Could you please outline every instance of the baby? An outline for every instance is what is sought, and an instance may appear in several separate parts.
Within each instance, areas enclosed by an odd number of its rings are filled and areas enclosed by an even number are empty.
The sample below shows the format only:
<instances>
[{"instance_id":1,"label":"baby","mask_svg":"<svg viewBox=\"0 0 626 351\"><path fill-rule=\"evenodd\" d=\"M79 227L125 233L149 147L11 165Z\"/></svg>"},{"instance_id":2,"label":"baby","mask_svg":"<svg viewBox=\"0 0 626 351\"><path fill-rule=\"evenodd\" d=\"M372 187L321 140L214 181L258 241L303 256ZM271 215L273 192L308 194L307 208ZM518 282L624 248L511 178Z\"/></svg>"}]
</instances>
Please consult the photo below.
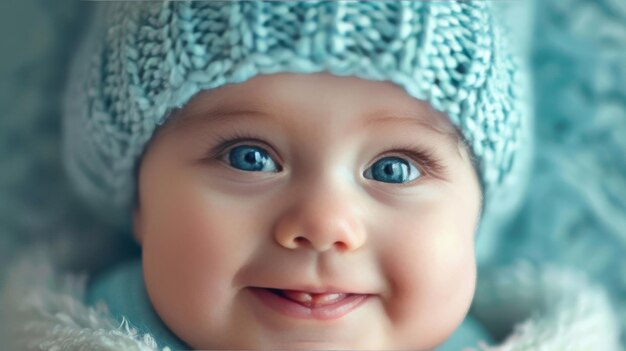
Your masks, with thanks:
<instances>
[{"instance_id":1,"label":"baby","mask_svg":"<svg viewBox=\"0 0 626 351\"><path fill-rule=\"evenodd\" d=\"M136 2L103 4L81 50L73 73L65 120L65 149L68 172L89 205L107 221L131 229L141 248L141 263L117 267L108 275L93 278L89 301L105 301L113 312L156 337L161 346L196 349L382 349L431 350L444 342L464 320L472 300L476 281L475 240L480 219L489 215L493 198L506 196L512 174L518 171L517 153L526 128L514 61L505 50L488 2L434 2L278 1L212 2Z\"/></svg>"}]
</instances>

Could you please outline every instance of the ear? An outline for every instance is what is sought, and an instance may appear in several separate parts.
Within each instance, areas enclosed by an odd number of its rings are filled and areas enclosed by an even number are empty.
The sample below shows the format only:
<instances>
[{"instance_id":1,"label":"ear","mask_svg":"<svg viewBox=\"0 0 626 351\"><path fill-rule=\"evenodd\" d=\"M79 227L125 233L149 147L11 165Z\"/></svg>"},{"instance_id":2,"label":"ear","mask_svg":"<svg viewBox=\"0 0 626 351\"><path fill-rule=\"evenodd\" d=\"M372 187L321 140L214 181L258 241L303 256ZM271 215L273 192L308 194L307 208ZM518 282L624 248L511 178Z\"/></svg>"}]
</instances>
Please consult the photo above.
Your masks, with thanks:
<instances>
[{"instance_id":1,"label":"ear","mask_svg":"<svg viewBox=\"0 0 626 351\"><path fill-rule=\"evenodd\" d=\"M138 244L141 246L142 244L143 233L141 212L138 206L134 211L133 216L133 236Z\"/></svg>"}]
</instances>

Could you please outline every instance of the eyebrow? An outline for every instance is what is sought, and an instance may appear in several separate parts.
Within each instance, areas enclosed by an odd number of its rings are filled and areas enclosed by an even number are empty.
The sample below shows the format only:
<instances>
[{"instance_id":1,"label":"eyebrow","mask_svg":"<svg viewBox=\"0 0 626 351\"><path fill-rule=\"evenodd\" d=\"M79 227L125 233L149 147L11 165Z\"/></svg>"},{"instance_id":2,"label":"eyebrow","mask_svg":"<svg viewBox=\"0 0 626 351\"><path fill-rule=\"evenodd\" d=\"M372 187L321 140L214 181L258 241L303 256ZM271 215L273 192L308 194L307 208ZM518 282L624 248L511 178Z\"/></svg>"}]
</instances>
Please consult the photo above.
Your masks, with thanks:
<instances>
[{"instance_id":1,"label":"eyebrow","mask_svg":"<svg viewBox=\"0 0 626 351\"><path fill-rule=\"evenodd\" d=\"M454 142L465 142L458 128L456 127L449 121L445 115L437 113L435 116L425 116L426 113L417 113L412 111L399 113L388 110L378 110L368 115L364 122L358 124L355 128L370 127L377 124L392 122L416 125L430 130L436 133L452 139ZM430 111L428 113L436 113Z\"/></svg>"},{"instance_id":2,"label":"eyebrow","mask_svg":"<svg viewBox=\"0 0 626 351\"><path fill-rule=\"evenodd\" d=\"M172 110L167 124L171 123L171 127L176 129L190 127L194 125L194 123L202 123L202 121L214 123L223 121L233 117L234 116L256 116L263 117L266 119L276 119L271 115L255 109L243 109L231 108L230 106L217 103L208 107L204 106L200 106L192 109L186 112L185 107Z\"/></svg>"}]
</instances>

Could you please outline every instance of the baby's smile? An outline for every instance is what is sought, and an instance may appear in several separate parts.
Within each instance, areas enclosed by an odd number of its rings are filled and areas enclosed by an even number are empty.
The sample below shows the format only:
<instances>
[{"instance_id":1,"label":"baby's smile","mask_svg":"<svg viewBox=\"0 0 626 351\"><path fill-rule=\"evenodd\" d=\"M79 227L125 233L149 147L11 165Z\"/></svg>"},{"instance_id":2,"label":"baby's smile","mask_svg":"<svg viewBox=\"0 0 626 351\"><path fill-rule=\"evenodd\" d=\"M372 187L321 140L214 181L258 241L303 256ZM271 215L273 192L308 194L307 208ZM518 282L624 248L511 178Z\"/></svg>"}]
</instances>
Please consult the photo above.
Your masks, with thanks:
<instances>
[{"instance_id":1,"label":"baby's smile","mask_svg":"<svg viewBox=\"0 0 626 351\"><path fill-rule=\"evenodd\" d=\"M286 316L303 319L331 320L340 318L357 308L367 301L371 294L367 294L343 292L337 292L337 290L329 290L326 292L314 292L299 290L267 288L253 287L250 290L254 296L266 306L275 311ZM306 289L313 290L319 291L318 289Z\"/></svg>"}]
</instances>

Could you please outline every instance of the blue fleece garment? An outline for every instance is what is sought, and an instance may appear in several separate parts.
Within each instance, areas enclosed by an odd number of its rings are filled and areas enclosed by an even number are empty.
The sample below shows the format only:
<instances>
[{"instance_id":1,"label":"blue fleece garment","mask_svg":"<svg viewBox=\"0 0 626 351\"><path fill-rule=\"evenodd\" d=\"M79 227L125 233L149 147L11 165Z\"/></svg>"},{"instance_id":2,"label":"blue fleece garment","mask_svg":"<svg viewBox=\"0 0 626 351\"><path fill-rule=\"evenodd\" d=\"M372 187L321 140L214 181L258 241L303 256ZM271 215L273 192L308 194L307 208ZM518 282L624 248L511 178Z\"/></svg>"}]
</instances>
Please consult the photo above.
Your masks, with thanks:
<instances>
[{"instance_id":1,"label":"blue fleece garment","mask_svg":"<svg viewBox=\"0 0 626 351\"><path fill-rule=\"evenodd\" d=\"M153 309L145 288L142 271L141 259L133 259L117 266L110 271L99 277L89 286L86 297L88 305L93 305L100 301L104 301L107 305L112 316L121 323L124 318L142 334L149 333L155 338L160 349L167 346L174 350L186 350L191 349L167 328Z\"/></svg>"}]
</instances>

